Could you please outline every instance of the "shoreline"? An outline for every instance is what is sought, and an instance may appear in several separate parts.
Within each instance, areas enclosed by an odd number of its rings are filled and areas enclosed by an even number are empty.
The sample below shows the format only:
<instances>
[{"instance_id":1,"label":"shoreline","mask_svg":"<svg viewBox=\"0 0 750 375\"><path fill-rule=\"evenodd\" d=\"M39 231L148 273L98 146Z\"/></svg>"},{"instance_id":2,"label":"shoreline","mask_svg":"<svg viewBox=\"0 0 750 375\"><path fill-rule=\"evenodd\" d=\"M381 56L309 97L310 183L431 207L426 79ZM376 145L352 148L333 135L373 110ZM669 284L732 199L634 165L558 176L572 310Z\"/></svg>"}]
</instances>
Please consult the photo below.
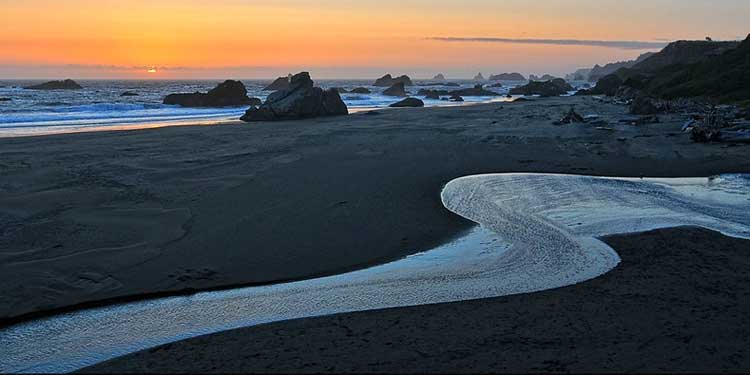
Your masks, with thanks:
<instances>
[{"instance_id":1,"label":"shoreline","mask_svg":"<svg viewBox=\"0 0 750 375\"><path fill-rule=\"evenodd\" d=\"M152 296L196 291L308 278L400 258L426 249L469 228L470 224L446 211L439 200L440 187L452 179L469 174L508 172L533 172L630 176L679 177L750 171L744 148L694 144L677 132L682 123L677 116L668 116L663 123L638 127L618 125L615 133L595 130L586 125L553 126L552 120L574 104L580 112L598 112L613 118L626 115L624 107L583 98L552 98L520 103L496 103L467 106L383 111L378 116L364 115L251 125L182 126L127 132L104 132L1 139L3 163L0 171L9 183L0 187L8 193L0 202L0 222L12 228L1 236L0 270L5 271L0 287L9 298L2 308L3 325L60 311ZM98 236L45 238L54 223L54 233L73 233L71 223ZM63 291L46 301L29 299L37 287ZM13 280L32 270L48 275L19 284ZM116 219L117 226L89 227L92 218ZM141 225L164 228L137 238ZM109 264L113 251L118 255L116 264ZM73 244L87 250L87 254L70 248ZM31 237L39 249L27 248ZM118 206L131 207L130 211L119 211ZM317 237L317 245L306 240ZM182 189L187 180L191 189Z\"/></svg>"}]
</instances>

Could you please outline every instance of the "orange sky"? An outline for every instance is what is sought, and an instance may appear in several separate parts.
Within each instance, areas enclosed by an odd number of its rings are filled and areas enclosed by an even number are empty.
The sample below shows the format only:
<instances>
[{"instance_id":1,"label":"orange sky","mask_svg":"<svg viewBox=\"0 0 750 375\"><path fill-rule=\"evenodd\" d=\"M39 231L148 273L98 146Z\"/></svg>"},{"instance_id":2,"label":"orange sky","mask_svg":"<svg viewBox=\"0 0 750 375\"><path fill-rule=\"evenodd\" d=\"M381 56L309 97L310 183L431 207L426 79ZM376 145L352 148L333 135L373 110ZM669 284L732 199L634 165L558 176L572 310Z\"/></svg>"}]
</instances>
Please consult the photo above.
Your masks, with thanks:
<instances>
[{"instance_id":1,"label":"orange sky","mask_svg":"<svg viewBox=\"0 0 750 375\"><path fill-rule=\"evenodd\" d=\"M303 69L318 72L318 76L370 77L388 70L426 76L438 72L459 76L517 70L526 73L563 73L576 67L635 57L643 51L633 49L512 43L448 42L425 39L429 37L482 37L654 41L658 39L701 38L709 34L716 38L733 39L745 35L749 1L669 1L551 0L535 2L516 0L433 1L383 0L369 3L351 0L308 1L184 0L151 1L141 0L0 0L0 77L44 76L67 73L84 77L147 77L174 78L240 76L244 78L267 77ZM156 74L146 74L147 66L164 67ZM713 20L704 16L710 8Z\"/></svg>"}]
</instances>

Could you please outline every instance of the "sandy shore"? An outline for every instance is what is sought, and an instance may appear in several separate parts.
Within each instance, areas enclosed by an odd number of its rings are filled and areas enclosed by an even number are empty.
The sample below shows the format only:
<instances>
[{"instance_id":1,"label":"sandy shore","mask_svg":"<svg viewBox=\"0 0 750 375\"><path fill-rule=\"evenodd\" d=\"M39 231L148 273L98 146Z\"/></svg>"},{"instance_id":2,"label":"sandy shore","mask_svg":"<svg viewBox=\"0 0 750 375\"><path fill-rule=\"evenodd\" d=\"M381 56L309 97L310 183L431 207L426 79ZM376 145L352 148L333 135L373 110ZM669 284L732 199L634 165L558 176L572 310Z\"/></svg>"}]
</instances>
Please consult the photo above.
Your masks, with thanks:
<instances>
[{"instance_id":1,"label":"sandy shore","mask_svg":"<svg viewBox=\"0 0 750 375\"><path fill-rule=\"evenodd\" d=\"M438 199L442 185L454 178L475 173L522 171L634 176L701 176L725 172L749 172L748 146L692 144L679 130L682 117L664 117L665 123L642 126L615 124L613 131L597 130L588 125L551 125L572 104L583 114L599 114L614 121L625 116L625 107L599 103L593 98L555 98L515 104L498 103L466 107L406 109L296 122L175 127L132 131L86 133L0 140L0 293L0 317L5 323L37 313L104 300L296 279L340 272L402 257L428 248L466 230L471 224L446 211Z\"/></svg>"},{"instance_id":2,"label":"sandy shore","mask_svg":"<svg viewBox=\"0 0 750 375\"><path fill-rule=\"evenodd\" d=\"M485 372L745 372L750 371L750 277L747 272L750 262L750 241L731 238L701 228L673 228L632 235L613 236L605 239L622 257L622 263L611 272L591 281L559 289L536 293L465 302L356 313L283 322L215 334L166 345L110 361L84 370L88 372L354 372L406 373Z\"/></svg>"}]
</instances>

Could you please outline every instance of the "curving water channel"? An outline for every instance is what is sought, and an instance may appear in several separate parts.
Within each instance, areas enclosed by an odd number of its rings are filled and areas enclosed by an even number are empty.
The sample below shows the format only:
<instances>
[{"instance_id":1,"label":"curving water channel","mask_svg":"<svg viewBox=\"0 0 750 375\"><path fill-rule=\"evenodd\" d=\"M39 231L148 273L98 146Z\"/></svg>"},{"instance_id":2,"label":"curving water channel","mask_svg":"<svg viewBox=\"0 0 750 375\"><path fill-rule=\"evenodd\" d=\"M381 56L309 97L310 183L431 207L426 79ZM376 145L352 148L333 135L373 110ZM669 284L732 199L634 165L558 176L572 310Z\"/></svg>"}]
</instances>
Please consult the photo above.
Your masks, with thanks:
<instances>
[{"instance_id":1,"label":"curving water channel","mask_svg":"<svg viewBox=\"0 0 750 375\"><path fill-rule=\"evenodd\" d=\"M366 310L459 301L538 291L574 284L596 277L614 268L619 262L618 254L597 238L605 235L684 225L697 225L737 237L750 238L750 175L724 175L713 178L642 179L540 174L497 174L463 177L448 183L442 193L443 203L450 211L481 224L463 237L424 253L416 254L395 262L335 276L267 286L199 293L191 296L161 298L64 313L0 329L0 372L67 372L139 350L204 334L282 320Z\"/></svg>"}]
</instances>

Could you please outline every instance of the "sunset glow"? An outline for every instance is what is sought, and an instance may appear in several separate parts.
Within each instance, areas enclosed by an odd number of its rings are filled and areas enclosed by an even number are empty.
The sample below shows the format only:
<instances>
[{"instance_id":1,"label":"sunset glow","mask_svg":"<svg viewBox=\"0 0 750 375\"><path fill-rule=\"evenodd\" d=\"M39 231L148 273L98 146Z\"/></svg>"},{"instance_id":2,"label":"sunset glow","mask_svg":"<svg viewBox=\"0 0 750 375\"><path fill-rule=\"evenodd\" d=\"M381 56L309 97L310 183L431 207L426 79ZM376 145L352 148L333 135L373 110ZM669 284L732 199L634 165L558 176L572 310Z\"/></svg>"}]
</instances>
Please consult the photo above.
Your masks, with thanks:
<instances>
[{"instance_id":1,"label":"sunset glow","mask_svg":"<svg viewBox=\"0 0 750 375\"><path fill-rule=\"evenodd\" d=\"M323 3L293 0L267 2L220 0L209 3L193 0L180 1L110 0L99 1L5 0L0 18L0 76L37 76L63 66L73 75L137 77L154 73L148 64L156 62L163 77L186 77L239 75L270 77L303 68L318 72L318 76L372 76L387 70L423 75L441 72L455 76L469 76L477 72L512 71L561 73L572 68L637 56L642 50L602 47L465 41L448 43L431 37L494 37L524 39L622 40L655 42L684 38L736 39L745 35L746 15L750 13L750 3L743 1L724 0L721 9L712 9L715 2L691 0L679 2L682 10L678 16L669 9L675 2L663 0L630 2L581 0L577 1L553 0L530 4L525 1L402 1L388 0L370 3L345 0L331 0ZM723 22L718 23L704 16L709 11Z\"/></svg>"}]
</instances>

